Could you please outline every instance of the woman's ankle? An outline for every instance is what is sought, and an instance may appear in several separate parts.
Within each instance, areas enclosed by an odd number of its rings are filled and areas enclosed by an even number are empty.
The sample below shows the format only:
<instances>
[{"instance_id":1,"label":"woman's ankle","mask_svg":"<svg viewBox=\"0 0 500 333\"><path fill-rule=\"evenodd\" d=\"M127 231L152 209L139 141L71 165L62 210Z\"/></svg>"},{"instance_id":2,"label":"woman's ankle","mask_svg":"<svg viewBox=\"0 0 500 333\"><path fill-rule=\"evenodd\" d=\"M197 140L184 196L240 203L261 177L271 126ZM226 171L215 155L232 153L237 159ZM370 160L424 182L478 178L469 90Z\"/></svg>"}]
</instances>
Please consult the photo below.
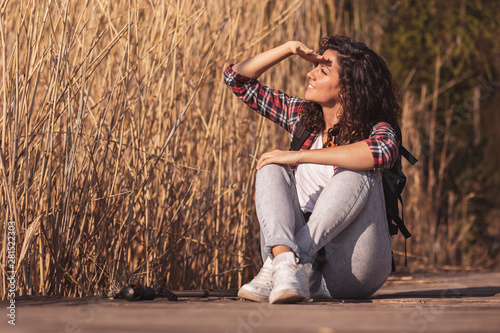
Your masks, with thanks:
<instances>
[{"instance_id":1,"label":"woman's ankle","mask_svg":"<svg viewBox=\"0 0 500 333\"><path fill-rule=\"evenodd\" d=\"M283 245L277 245L272 248L272 253L274 257L278 256L280 254L287 252L293 252L291 248L287 246Z\"/></svg>"}]
</instances>

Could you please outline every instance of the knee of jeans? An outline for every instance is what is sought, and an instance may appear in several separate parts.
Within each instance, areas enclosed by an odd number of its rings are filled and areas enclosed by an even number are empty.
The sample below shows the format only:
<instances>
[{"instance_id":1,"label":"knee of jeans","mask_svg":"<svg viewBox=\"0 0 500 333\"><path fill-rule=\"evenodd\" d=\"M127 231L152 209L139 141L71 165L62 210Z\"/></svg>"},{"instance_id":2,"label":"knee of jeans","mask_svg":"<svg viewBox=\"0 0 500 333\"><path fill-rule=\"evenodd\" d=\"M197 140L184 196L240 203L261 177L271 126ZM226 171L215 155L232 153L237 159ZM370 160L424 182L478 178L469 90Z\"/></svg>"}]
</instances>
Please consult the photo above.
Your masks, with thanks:
<instances>
[{"instance_id":1,"label":"knee of jeans","mask_svg":"<svg viewBox=\"0 0 500 333\"><path fill-rule=\"evenodd\" d=\"M347 176L352 175L357 176L355 175L362 177L367 177L374 173L372 171L362 170L355 170L343 168L339 167L336 173L334 174L338 175L342 175Z\"/></svg>"},{"instance_id":2,"label":"knee of jeans","mask_svg":"<svg viewBox=\"0 0 500 333\"><path fill-rule=\"evenodd\" d=\"M257 171L257 175L265 175L269 174L274 175L281 174L285 171L286 167L285 165L277 164L272 164L272 163L266 165L259 170Z\"/></svg>"},{"instance_id":3,"label":"knee of jeans","mask_svg":"<svg viewBox=\"0 0 500 333\"><path fill-rule=\"evenodd\" d=\"M292 173L290 167L286 165L276 164L268 164L263 167L257 171L257 181L262 180L267 182L267 180L275 180L281 177L285 178L289 185L292 183Z\"/></svg>"},{"instance_id":4,"label":"knee of jeans","mask_svg":"<svg viewBox=\"0 0 500 333\"><path fill-rule=\"evenodd\" d=\"M373 171L360 170L353 170L341 168L339 168L335 174L335 178L336 178L338 182L339 180L344 179L349 182L351 183L356 182L367 182L367 180L371 187L376 179L375 174Z\"/></svg>"}]
</instances>

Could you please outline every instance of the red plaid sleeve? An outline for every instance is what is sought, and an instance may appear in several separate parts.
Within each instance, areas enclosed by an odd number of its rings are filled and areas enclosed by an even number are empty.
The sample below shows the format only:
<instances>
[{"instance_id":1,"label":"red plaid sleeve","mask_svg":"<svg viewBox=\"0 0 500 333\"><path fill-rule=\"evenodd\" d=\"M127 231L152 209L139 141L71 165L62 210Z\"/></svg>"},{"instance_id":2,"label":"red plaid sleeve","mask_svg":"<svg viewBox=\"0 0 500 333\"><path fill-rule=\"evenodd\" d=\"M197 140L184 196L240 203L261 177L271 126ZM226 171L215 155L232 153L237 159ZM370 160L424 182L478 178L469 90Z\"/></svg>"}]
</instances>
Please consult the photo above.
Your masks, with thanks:
<instances>
[{"instance_id":1,"label":"red plaid sleeve","mask_svg":"<svg viewBox=\"0 0 500 333\"><path fill-rule=\"evenodd\" d=\"M224 75L224 79L227 86L234 94L251 108L262 115L279 125L289 132L293 132L298 119L301 108L302 99L290 96L278 90L275 90L263 85L257 80L243 76L235 72L232 68L233 63L226 68Z\"/></svg>"},{"instance_id":2,"label":"red plaid sleeve","mask_svg":"<svg viewBox=\"0 0 500 333\"><path fill-rule=\"evenodd\" d=\"M364 140L368 145L372 153L374 161L374 171L385 170L390 169L396 160L399 153L397 135L393 128L387 122L379 122L373 125L372 130L368 139Z\"/></svg>"}]
</instances>

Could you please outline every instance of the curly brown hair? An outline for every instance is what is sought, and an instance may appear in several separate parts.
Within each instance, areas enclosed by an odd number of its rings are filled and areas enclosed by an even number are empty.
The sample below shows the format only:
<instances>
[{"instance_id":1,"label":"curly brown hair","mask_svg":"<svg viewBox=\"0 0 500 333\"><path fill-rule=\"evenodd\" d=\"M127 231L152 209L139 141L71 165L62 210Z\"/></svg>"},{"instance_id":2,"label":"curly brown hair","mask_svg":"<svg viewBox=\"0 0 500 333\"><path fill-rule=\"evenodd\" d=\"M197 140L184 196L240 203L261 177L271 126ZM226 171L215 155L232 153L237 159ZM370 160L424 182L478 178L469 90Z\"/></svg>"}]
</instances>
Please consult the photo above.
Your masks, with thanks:
<instances>
[{"instance_id":1,"label":"curly brown hair","mask_svg":"<svg viewBox=\"0 0 500 333\"><path fill-rule=\"evenodd\" d=\"M322 37L317 54L322 54L329 49L336 51L339 68L340 100L343 111L340 115L338 126L340 143L345 144L357 142L367 138L370 133L371 125L375 122L383 121L388 123L394 128L398 128L401 115L401 109L397 101L396 93L397 87L384 60L372 50L367 47L364 43L356 42L350 38L342 35ZM302 121L305 127L320 130L325 127L322 108L319 104L309 101L304 101L305 105L301 115Z\"/></svg>"}]
</instances>

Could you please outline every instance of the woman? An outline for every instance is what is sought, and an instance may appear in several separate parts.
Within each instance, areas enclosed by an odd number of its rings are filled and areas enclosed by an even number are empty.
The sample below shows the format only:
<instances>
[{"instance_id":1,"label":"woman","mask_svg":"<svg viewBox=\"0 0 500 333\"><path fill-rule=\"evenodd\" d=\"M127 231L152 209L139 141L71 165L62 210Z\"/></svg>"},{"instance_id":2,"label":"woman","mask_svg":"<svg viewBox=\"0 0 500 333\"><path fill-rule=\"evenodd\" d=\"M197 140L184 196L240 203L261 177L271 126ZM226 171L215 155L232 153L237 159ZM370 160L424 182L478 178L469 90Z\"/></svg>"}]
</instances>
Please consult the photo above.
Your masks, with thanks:
<instances>
[{"instance_id":1,"label":"woman","mask_svg":"<svg viewBox=\"0 0 500 333\"><path fill-rule=\"evenodd\" d=\"M256 194L256 209L260 225L264 265L254 279L239 290L239 296L246 299L274 303L293 303L314 298L367 298L381 287L391 272L391 244L386 217L381 177L381 172L391 167L398 155L398 144L395 130L398 126L401 111L395 96L395 85L385 62L373 51L363 44L341 35L323 37L317 54L299 41L291 41L227 68L224 73L226 84L239 98L253 109L289 131L293 139L299 121L312 132L299 151L284 151L276 150L263 154L257 163ZM307 74L308 84L304 99L293 97L261 85L257 78L272 66L294 54L317 65Z\"/></svg>"}]
</instances>

